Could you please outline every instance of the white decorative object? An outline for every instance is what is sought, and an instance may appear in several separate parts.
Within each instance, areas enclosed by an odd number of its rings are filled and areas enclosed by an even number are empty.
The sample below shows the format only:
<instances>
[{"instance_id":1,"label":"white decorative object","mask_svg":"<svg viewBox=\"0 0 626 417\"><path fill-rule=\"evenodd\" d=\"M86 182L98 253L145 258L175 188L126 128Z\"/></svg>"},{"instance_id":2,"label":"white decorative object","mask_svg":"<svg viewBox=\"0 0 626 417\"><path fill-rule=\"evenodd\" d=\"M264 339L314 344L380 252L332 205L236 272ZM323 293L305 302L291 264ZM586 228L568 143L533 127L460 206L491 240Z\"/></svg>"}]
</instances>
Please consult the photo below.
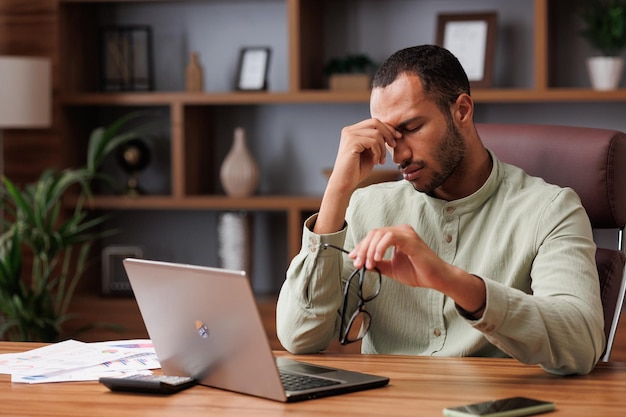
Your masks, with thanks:
<instances>
[{"instance_id":1,"label":"white decorative object","mask_svg":"<svg viewBox=\"0 0 626 417\"><path fill-rule=\"evenodd\" d=\"M617 88L621 80L623 65L623 59L619 57L598 56L588 58L587 62L592 88L596 90L600 90L604 91L609 90L613 90Z\"/></svg>"},{"instance_id":2,"label":"white decorative object","mask_svg":"<svg viewBox=\"0 0 626 417\"><path fill-rule=\"evenodd\" d=\"M226 194L232 197L245 197L253 194L257 189L259 178L259 171L255 161L247 146L245 129L241 127L237 127L234 132L234 138L232 146L225 158L221 166L220 173L220 179Z\"/></svg>"},{"instance_id":3,"label":"white decorative object","mask_svg":"<svg viewBox=\"0 0 626 417\"><path fill-rule=\"evenodd\" d=\"M227 269L246 271L250 277L251 251L251 220L249 216L244 210L240 212L224 212L219 214L217 227L218 239L218 254L220 266Z\"/></svg>"}]
</instances>

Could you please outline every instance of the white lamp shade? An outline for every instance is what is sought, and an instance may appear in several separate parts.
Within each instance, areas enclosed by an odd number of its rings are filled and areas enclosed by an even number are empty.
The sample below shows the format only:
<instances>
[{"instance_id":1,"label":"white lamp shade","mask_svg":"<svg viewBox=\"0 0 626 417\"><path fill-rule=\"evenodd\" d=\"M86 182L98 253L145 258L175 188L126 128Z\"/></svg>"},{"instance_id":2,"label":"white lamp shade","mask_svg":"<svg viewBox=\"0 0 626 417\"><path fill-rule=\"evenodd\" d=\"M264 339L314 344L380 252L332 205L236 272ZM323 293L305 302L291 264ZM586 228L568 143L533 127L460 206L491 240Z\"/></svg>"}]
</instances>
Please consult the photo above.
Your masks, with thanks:
<instances>
[{"instance_id":1,"label":"white lamp shade","mask_svg":"<svg viewBox=\"0 0 626 417\"><path fill-rule=\"evenodd\" d=\"M18 57L0 56L0 128L6 129L17 128L36 128L49 127L51 123L51 66L50 59L34 57Z\"/></svg>"}]
</instances>

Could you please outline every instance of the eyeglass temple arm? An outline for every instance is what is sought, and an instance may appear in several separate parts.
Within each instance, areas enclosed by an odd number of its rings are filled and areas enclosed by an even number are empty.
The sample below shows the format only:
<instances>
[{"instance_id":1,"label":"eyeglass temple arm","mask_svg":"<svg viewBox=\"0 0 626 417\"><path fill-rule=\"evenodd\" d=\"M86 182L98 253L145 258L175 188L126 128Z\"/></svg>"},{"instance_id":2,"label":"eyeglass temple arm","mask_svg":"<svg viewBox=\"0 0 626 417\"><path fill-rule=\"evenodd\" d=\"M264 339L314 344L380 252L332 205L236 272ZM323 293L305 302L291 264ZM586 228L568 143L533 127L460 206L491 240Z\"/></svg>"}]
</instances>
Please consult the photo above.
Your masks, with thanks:
<instances>
[{"instance_id":1,"label":"eyeglass temple arm","mask_svg":"<svg viewBox=\"0 0 626 417\"><path fill-rule=\"evenodd\" d=\"M346 250L341 247L334 245L326 243L324 244L323 245L324 249L331 248L333 248L342 252L346 254L349 254L350 252Z\"/></svg>"}]
</instances>

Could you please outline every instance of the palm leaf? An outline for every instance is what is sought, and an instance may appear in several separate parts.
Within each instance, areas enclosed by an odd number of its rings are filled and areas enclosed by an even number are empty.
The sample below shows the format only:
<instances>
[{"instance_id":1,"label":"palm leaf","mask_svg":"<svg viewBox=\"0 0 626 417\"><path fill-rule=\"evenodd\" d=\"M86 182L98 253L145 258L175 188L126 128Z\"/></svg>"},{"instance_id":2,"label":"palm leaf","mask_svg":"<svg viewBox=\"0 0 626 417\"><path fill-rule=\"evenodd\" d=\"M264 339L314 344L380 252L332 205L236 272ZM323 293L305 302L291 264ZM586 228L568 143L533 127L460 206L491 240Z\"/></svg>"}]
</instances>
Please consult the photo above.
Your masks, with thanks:
<instances>
[{"instance_id":1,"label":"palm leaf","mask_svg":"<svg viewBox=\"0 0 626 417\"><path fill-rule=\"evenodd\" d=\"M7 178L3 176L2 180L8 194L11 198L18 210L26 214L28 218L33 219L34 215L32 208L17 187Z\"/></svg>"}]
</instances>

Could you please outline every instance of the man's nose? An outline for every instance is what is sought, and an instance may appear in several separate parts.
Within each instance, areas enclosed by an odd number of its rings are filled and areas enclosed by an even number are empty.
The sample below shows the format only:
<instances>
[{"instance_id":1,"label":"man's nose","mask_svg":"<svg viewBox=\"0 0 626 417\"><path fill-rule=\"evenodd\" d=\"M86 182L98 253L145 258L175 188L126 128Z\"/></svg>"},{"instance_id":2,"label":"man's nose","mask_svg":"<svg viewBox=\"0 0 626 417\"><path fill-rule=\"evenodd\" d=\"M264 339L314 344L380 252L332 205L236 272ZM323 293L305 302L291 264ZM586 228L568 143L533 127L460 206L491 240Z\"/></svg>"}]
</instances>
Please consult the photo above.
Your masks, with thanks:
<instances>
[{"instance_id":1,"label":"man's nose","mask_svg":"<svg viewBox=\"0 0 626 417\"><path fill-rule=\"evenodd\" d=\"M401 167L407 164L407 160L409 163L411 158L411 153L410 149L403 140L398 140L400 141L396 141L396 146L392 149L390 149L390 154L391 152L393 162Z\"/></svg>"}]
</instances>

